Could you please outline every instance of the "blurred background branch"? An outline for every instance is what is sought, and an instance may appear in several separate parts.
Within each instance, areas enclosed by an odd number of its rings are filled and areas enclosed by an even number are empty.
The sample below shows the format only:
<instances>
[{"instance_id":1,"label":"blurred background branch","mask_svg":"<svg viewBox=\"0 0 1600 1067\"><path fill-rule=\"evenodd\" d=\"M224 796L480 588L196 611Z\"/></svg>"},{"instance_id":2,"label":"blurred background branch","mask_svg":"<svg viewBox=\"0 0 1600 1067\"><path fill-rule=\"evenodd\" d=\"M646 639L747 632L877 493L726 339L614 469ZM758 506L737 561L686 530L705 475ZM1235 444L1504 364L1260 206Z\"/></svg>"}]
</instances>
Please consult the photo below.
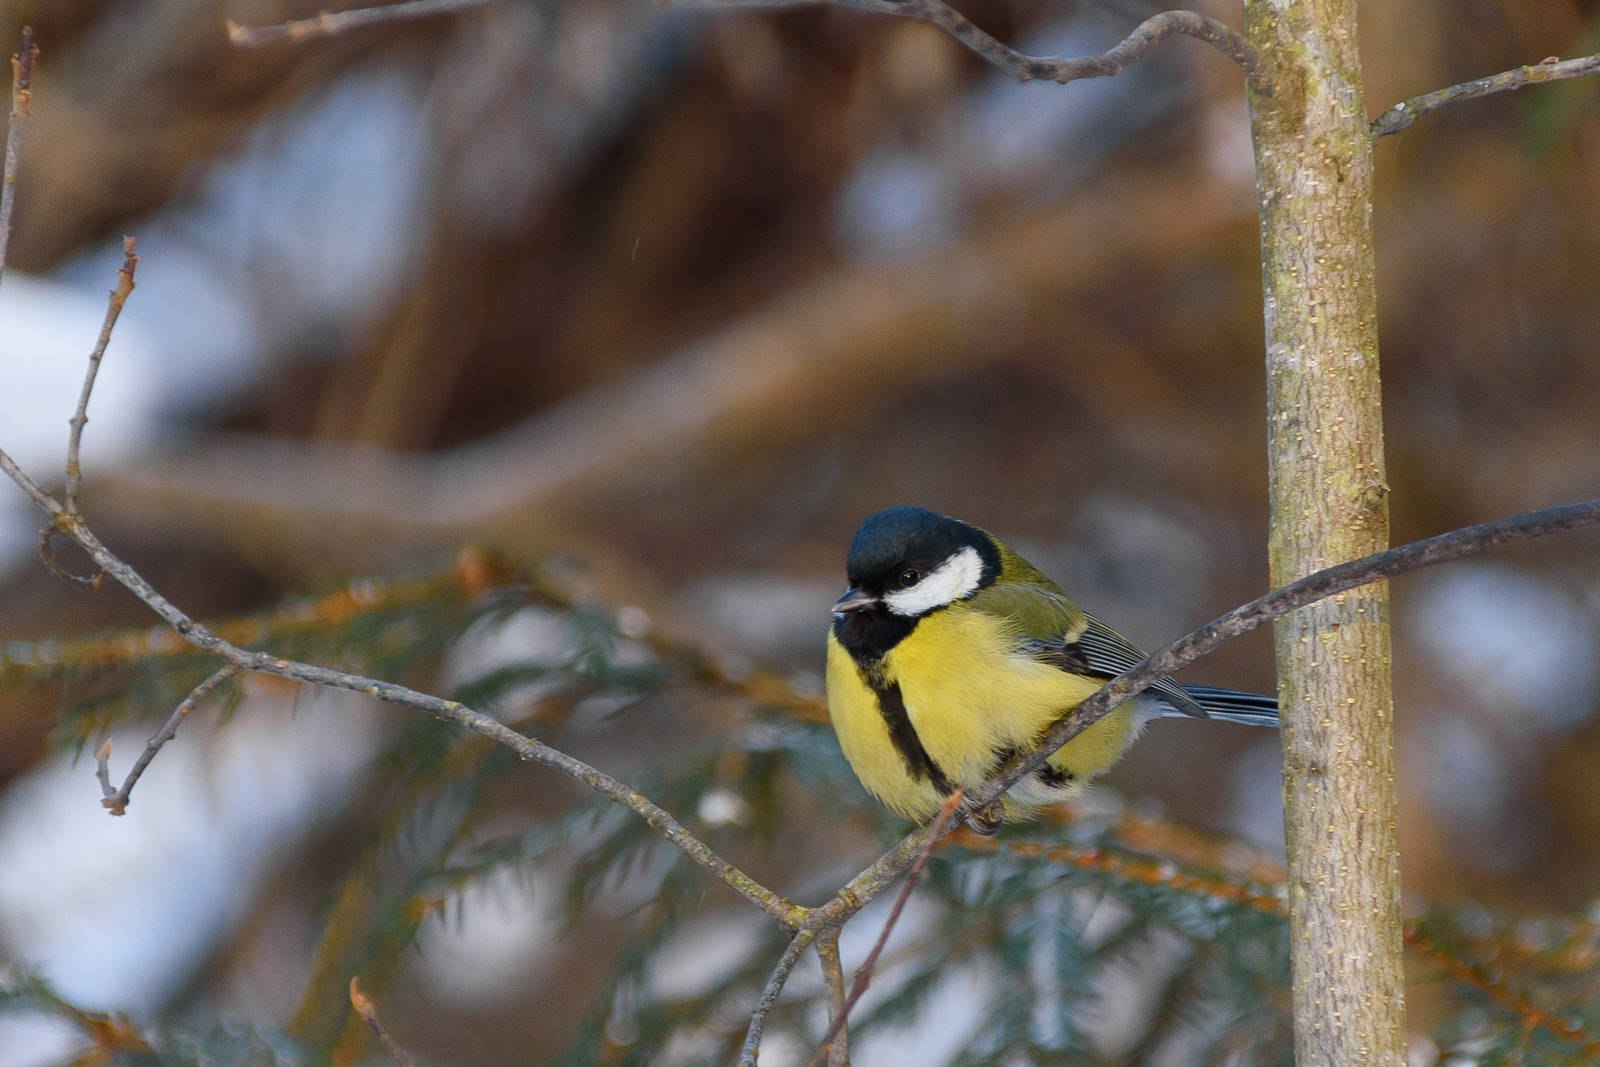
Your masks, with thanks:
<instances>
[{"instance_id":1,"label":"blurred background branch","mask_svg":"<svg viewBox=\"0 0 1600 1067\"><path fill-rule=\"evenodd\" d=\"M244 26L230 19L226 24L229 42L238 47L256 47L279 42L300 42L315 38L396 22L452 14L500 0L403 0L389 5L356 8L337 12L324 11L311 18L294 20L271 26Z\"/></svg>"}]
</instances>

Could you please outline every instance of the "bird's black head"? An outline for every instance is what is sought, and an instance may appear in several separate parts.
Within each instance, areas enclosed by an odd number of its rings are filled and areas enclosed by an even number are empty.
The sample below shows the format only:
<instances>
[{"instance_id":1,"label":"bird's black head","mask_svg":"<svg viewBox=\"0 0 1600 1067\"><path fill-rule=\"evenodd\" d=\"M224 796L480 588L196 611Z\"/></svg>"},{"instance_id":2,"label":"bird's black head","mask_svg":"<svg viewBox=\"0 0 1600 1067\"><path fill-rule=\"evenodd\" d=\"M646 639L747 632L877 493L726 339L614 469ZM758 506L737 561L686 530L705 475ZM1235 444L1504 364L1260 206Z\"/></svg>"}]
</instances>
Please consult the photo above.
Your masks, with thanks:
<instances>
[{"instance_id":1,"label":"bird's black head","mask_svg":"<svg viewBox=\"0 0 1600 1067\"><path fill-rule=\"evenodd\" d=\"M999 574L1001 563L998 546L988 534L973 526L919 507L903 506L882 510L863 522L851 541L846 563L849 588L834 606L834 633L859 662L873 663L912 631L920 619L991 584Z\"/></svg>"}]
</instances>

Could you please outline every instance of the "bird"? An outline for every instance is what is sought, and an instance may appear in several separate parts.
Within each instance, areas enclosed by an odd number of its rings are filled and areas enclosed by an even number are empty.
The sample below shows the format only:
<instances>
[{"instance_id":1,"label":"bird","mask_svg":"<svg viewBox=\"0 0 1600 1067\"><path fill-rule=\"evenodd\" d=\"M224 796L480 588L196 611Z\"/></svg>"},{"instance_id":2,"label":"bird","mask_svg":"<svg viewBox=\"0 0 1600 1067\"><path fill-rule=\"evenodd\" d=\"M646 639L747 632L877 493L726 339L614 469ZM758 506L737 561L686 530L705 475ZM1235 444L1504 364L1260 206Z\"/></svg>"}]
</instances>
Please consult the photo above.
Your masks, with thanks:
<instances>
[{"instance_id":1,"label":"bird","mask_svg":"<svg viewBox=\"0 0 1600 1067\"><path fill-rule=\"evenodd\" d=\"M1146 653L1079 607L1042 572L980 527L916 506L896 506L873 513L854 534L846 558L847 591L833 604L826 653L826 693L830 716L843 753L863 787L898 815L919 822L929 819L958 788L970 790L987 780L1007 758L1032 748L1047 727L1110 680L1141 662ZM1151 720L1169 715L1276 727L1279 709L1274 697L1161 679L1119 704L1055 753L1044 766L1012 787L1001 802L965 814L969 826L986 835L1069 797L1112 766Z\"/></svg>"}]
</instances>

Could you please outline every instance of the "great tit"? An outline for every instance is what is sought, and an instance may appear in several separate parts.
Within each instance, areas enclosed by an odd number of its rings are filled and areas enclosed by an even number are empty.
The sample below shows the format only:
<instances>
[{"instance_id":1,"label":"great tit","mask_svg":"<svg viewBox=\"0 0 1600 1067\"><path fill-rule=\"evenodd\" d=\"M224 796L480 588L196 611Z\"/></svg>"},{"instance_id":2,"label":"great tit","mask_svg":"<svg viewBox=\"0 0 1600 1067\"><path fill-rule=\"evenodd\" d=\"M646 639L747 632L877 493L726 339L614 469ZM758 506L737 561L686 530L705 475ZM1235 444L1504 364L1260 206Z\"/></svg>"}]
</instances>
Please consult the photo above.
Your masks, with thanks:
<instances>
[{"instance_id":1,"label":"great tit","mask_svg":"<svg viewBox=\"0 0 1600 1067\"><path fill-rule=\"evenodd\" d=\"M1030 748L1051 722L1145 657L1137 647L1074 604L1048 577L982 529L923 508L906 506L886 509L869 517L852 538L845 567L850 588L834 604L827 651L826 686L830 715L844 754L862 784L889 808L912 820L927 820L957 787L975 788L1012 754ZM1153 717L1181 716L1276 726L1279 714L1275 698L1161 679L1096 722L1057 751L1046 766L1011 788L1004 802L968 818L975 829L992 834L1002 822L1062 799L1110 767Z\"/></svg>"}]
</instances>

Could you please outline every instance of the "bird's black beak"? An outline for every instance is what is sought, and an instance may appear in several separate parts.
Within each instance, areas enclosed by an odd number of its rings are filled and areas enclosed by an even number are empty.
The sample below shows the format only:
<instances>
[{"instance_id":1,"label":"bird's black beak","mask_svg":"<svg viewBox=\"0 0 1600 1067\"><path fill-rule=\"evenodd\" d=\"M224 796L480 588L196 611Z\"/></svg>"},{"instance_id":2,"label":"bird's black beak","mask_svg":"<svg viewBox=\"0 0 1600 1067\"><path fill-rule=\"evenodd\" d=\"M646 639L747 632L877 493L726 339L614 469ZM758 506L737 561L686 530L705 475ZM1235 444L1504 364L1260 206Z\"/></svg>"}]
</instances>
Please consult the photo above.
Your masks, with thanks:
<instances>
[{"instance_id":1,"label":"bird's black beak","mask_svg":"<svg viewBox=\"0 0 1600 1067\"><path fill-rule=\"evenodd\" d=\"M877 606L879 602L878 598L855 587L850 587L835 603L832 608L832 613L836 616L843 616Z\"/></svg>"}]
</instances>

